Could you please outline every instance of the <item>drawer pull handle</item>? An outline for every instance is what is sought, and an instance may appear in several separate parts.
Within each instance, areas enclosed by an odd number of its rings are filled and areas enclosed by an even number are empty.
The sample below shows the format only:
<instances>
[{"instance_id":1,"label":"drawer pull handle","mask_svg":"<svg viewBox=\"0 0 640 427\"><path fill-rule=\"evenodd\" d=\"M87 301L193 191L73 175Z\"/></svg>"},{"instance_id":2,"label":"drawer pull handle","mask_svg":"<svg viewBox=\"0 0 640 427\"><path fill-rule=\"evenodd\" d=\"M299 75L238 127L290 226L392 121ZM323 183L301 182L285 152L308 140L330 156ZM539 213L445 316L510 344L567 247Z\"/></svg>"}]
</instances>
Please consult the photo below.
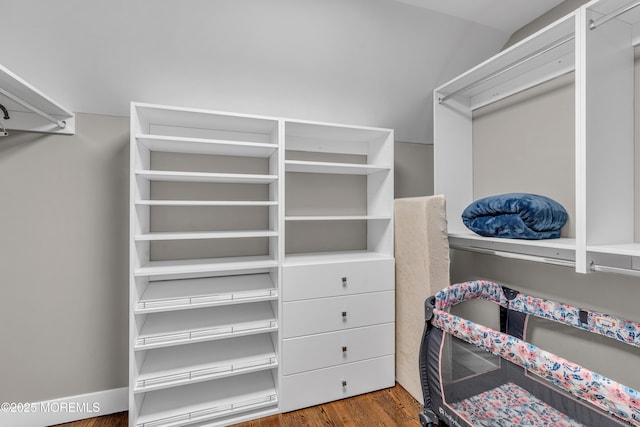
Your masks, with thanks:
<instances>
[{"instance_id":1,"label":"drawer pull handle","mask_svg":"<svg viewBox=\"0 0 640 427\"><path fill-rule=\"evenodd\" d=\"M347 346L342 346L342 351L343 353L347 351Z\"/></svg>"},{"instance_id":2,"label":"drawer pull handle","mask_svg":"<svg viewBox=\"0 0 640 427\"><path fill-rule=\"evenodd\" d=\"M343 311L342 314L343 319L346 319L347 315L347 312L345 311Z\"/></svg>"},{"instance_id":3,"label":"drawer pull handle","mask_svg":"<svg viewBox=\"0 0 640 427\"><path fill-rule=\"evenodd\" d=\"M347 381L343 380L342 379L341 385L342 383L342 387L346 387L347 385Z\"/></svg>"},{"instance_id":4,"label":"drawer pull handle","mask_svg":"<svg viewBox=\"0 0 640 427\"><path fill-rule=\"evenodd\" d=\"M342 277L342 284L343 286L347 286L347 277Z\"/></svg>"}]
</instances>

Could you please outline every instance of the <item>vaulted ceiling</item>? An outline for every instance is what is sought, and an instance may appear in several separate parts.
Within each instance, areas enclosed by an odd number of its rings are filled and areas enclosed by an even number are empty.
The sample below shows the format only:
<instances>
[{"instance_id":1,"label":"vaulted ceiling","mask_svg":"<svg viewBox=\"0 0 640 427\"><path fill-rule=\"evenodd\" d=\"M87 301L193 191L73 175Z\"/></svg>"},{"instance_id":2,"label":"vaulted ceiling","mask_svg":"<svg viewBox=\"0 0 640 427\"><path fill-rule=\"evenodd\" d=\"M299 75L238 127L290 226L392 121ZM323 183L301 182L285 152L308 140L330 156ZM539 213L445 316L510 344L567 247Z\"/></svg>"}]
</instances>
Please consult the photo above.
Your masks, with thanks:
<instances>
[{"instance_id":1,"label":"vaulted ceiling","mask_svg":"<svg viewBox=\"0 0 640 427\"><path fill-rule=\"evenodd\" d=\"M0 51L0 63L74 112L128 116L130 101L147 102L314 120L395 128L397 140L428 143L432 140L432 89L499 51L513 31L557 4L556 0L138 0L28 0L2 2L3 47Z\"/></svg>"},{"instance_id":2,"label":"vaulted ceiling","mask_svg":"<svg viewBox=\"0 0 640 427\"><path fill-rule=\"evenodd\" d=\"M397 1L430 10L454 16L464 20L487 26L511 34L544 13L563 2L563 0L446 0L397 0Z\"/></svg>"}]
</instances>

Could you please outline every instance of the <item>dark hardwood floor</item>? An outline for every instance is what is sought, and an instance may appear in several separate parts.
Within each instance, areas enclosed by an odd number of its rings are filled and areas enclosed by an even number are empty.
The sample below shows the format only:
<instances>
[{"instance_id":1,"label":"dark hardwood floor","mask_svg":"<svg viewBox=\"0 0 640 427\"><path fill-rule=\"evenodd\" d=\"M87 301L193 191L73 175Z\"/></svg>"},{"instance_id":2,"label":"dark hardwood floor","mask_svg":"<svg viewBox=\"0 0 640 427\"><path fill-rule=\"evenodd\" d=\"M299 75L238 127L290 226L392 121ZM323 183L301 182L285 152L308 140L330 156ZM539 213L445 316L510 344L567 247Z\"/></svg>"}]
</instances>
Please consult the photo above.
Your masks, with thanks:
<instances>
[{"instance_id":1,"label":"dark hardwood floor","mask_svg":"<svg viewBox=\"0 0 640 427\"><path fill-rule=\"evenodd\" d=\"M292 412L275 415L235 425L234 427L300 427L304 426L315 427L325 426L346 427L374 426L393 427L420 427L417 416L419 412L418 402L407 392L399 384L391 388ZM127 412L58 425L58 427L127 427Z\"/></svg>"}]
</instances>

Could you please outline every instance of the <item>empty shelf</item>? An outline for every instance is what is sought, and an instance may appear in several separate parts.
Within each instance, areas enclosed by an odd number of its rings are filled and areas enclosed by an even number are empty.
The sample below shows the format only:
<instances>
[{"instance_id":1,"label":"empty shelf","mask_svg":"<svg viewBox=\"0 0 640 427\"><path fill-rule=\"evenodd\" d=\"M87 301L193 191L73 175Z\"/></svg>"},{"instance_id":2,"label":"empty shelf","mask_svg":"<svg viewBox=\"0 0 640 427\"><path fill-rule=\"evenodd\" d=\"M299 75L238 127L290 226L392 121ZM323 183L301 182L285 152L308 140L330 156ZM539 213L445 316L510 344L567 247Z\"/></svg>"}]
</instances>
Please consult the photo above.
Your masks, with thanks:
<instances>
[{"instance_id":1,"label":"empty shelf","mask_svg":"<svg viewBox=\"0 0 640 427\"><path fill-rule=\"evenodd\" d=\"M207 421L233 414L276 405L278 401L272 374L266 371L249 374L168 389L153 391L146 394L137 422L137 427L177 427L200 421Z\"/></svg>"},{"instance_id":2,"label":"empty shelf","mask_svg":"<svg viewBox=\"0 0 640 427\"><path fill-rule=\"evenodd\" d=\"M153 181L180 182L198 182L221 183L235 183L258 184L267 184L277 180L277 175L247 174L214 173L196 172L172 171L142 170L136 170L135 174Z\"/></svg>"},{"instance_id":3,"label":"empty shelf","mask_svg":"<svg viewBox=\"0 0 640 427\"><path fill-rule=\"evenodd\" d=\"M134 237L136 241L148 241L171 240L187 240L210 239L224 239L247 238L274 237L278 235L278 232L270 230L236 230L232 231L222 231L200 232L154 232L142 234L138 234Z\"/></svg>"},{"instance_id":4,"label":"empty shelf","mask_svg":"<svg viewBox=\"0 0 640 427\"><path fill-rule=\"evenodd\" d=\"M229 306L216 307L148 314L145 322L135 342L136 350L146 349L239 336L277 330L277 322L269 301L253 303Z\"/></svg>"},{"instance_id":5,"label":"empty shelf","mask_svg":"<svg viewBox=\"0 0 640 427\"><path fill-rule=\"evenodd\" d=\"M152 151L179 153L191 153L213 155L232 156L255 157L270 157L277 149L277 144L267 143L226 140L216 139L168 136L158 135L138 134L136 137L137 141Z\"/></svg>"},{"instance_id":6,"label":"empty shelf","mask_svg":"<svg viewBox=\"0 0 640 427\"><path fill-rule=\"evenodd\" d=\"M214 341L175 347L162 348L148 351L135 383L135 392L141 392L198 382L273 368L278 365L272 339L268 333L231 339L221 341Z\"/></svg>"},{"instance_id":7,"label":"empty shelf","mask_svg":"<svg viewBox=\"0 0 640 427\"><path fill-rule=\"evenodd\" d=\"M247 270L278 267L278 263L273 257L265 256L228 257L220 258L196 259L180 260L158 261L152 261L136 269L135 276L150 276L197 273L218 272L237 270Z\"/></svg>"},{"instance_id":8,"label":"empty shelf","mask_svg":"<svg viewBox=\"0 0 640 427\"><path fill-rule=\"evenodd\" d=\"M208 207L206 206L216 207L235 206L240 207L245 206L249 207L254 206L258 207L265 206L274 206L279 203L276 201L245 201L241 200L237 201L215 201L205 200L201 201L195 200L138 200L134 203L137 205L150 206L199 206Z\"/></svg>"},{"instance_id":9,"label":"empty shelf","mask_svg":"<svg viewBox=\"0 0 640 427\"><path fill-rule=\"evenodd\" d=\"M340 174L367 175L374 173L385 171L389 171L391 168L387 166L377 166L366 164L338 163L330 162L303 161L294 160L285 160L285 171L290 172L317 173Z\"/></svg>"},{"instance_id":10,"label":"empty shelf","mask_svg":"<svg viewBox=\"0 0 640 427\"><path fill-rule=\"evenodd\" d=\"M278 294L270 275L267 273L255 274L172 280L150 282L135 307L135 313L145 313L157 311L164 311L241 303L275 299Z\"/></svg>"},{"instance_id":11,"label":"empty shelf","mask_svg":"<svg viewBox=\"0 0 640 427\"><path fill-rule=\"evenodd\" d=\"M334 263L343 262L352 262L389 259L393 259L393 255L376 252L366 251L336 251L334 252L320 252L310 253L288 254L285 256L284 265L287 266Z\"/></svg>"},{"instance_id":12,"label":"empty shelf","mask_svg":"<svg viewBox=\"0 0 640 427\"><path fill-rule=\"evenodd\" d=\"M287 221L347 221L356 220L360 221L369 220L390 220L392 216L382 216L360 215L311 215L307 216L286 216L285 219Z\"/></svg>"},{"instance_id":13,"label":"empty shelf","mask_svg":"<svg viewBox=\"0 0 640 427\"><path fill-rule=\"evenodd\" d=\"M595 245L589 245L587 248L588 251L593 252L605 254L619 255L630 256L640 256L640 243L628 243L624 244L617 244Z\"/></svg>"}]
</instances>

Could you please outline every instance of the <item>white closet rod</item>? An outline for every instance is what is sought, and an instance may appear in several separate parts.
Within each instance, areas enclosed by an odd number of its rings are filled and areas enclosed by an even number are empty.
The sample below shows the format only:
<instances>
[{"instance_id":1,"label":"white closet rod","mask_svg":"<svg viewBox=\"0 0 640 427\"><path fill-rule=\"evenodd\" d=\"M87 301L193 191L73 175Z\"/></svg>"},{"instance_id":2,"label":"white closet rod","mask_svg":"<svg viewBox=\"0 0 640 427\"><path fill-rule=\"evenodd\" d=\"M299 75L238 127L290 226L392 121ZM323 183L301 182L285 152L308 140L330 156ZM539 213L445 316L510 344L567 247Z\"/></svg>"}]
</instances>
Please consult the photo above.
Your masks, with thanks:
<instances>
[{"instance_id":1,"label":"white closet rod","mask_svg":"<svg viewBox=\"0 0 640 427\"><path fill-rule=\"evenodd\" d=\"M27 102L5 90L0 87L0 93L11 99L17 103L30 110L38 115L55 124L60 128L63 129L66 127L66 122L60 120L41 110Z\"/></svg>"},{"instance_id":2,"label":"white closet rod","mask_svg":"<svg viewBox=\"0 0 640 427\"><path fill-rule=\"evenodd\" d=\"M566 43L574 39L575 35L571 34L555 42L532 53L486 76L463 87L451 93L439 98L439 103L441 104L453 97L470 89L488 81L517 67Z\"/></svg>"},{"instance_id":3,"label":"white closet rod","mask_svg":"<svg viewBox=\"0 0 640 427\"><path fill-rule=\"evenodd\" d=\"M640 271L626 268L614 267L607 266L595 264L591 264L590 268L593 271L620 274L630 276L640 277Z\"/></svg>"},{"instance_id":4,"label":"white closet rod","mask_svg":"<svg viewBox=\"0 0 640 427\"><path fill-rule=\"evenodd\" d=\"M623 7L619 9L601 17L596 20L589 20L589 29L593 30L599 26L623 14L640 5L640 1L636 1L630 3Z\"/></svg>"}]
</instances>

